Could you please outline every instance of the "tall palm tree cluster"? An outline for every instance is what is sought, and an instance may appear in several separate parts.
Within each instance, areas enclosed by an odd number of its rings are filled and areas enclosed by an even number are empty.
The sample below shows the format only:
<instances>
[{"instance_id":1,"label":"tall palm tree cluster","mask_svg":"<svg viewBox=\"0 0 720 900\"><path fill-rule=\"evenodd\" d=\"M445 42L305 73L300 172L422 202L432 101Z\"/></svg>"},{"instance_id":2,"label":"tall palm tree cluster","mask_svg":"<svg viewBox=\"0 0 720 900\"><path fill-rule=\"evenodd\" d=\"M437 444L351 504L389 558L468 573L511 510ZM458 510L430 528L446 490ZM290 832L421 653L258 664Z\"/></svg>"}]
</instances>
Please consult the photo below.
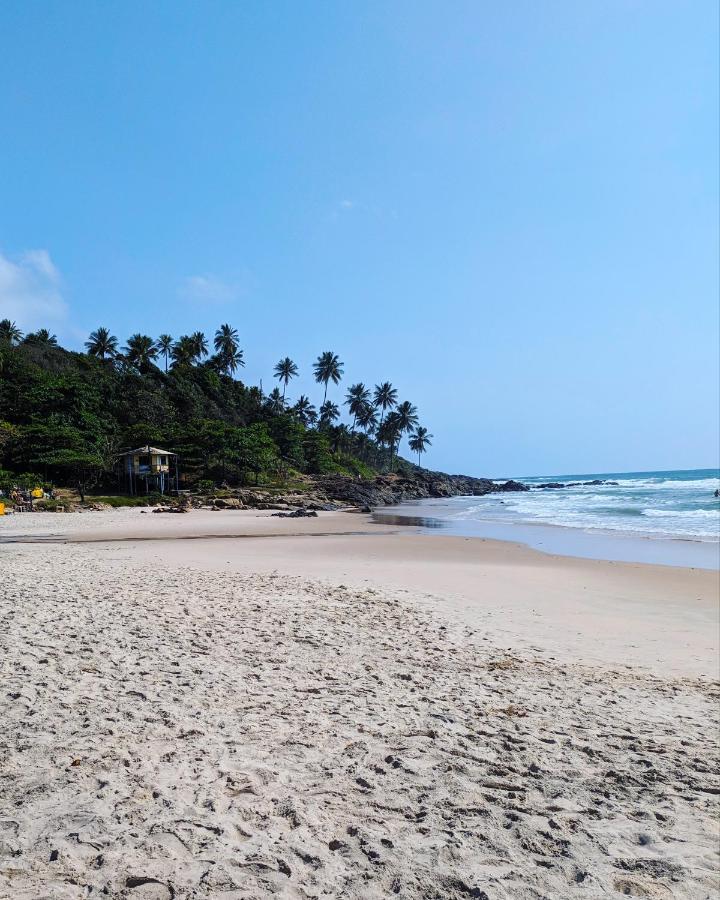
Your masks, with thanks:
<instances>
[{"instance_id":1,"label":"tall palm tree cluster","mask_svg":"<svg viewBox=\"0 0 720 900\"><path fill-rule=\"evenodd\" d=\"M424 427L418 424L417 408L408 401L398 402L398 392L390 382L384 382L371 389L361 382L349 386L343 402L352 418L352 426L335 425L341 414L339 406L327 397L329 384L340 384L344 371L344 365L335 352L327 351L319 355L313 366L313 375L316 382L323 385L323 402L317 410L307 395L301 394L295 404L288 406L286 402L286 390L291 380L300 373L297 364L289 357L282 358L274 367L274 376L282 386L274 388L266 398L266 407L274 413L290 412L306 426L316 426L323 430L333 429L333 444L337 450L350 445L359 437L374 438L380 447L389 449L391 467L402 437L407 434L410 449L418 455L418 466L422 456L432 444L433 435Z\"/></svg>"},{"instance_id":2,"label":"tall palm tree cluster","mask_svg":"<svg viewBox=\"0 0 720 900\"><path fill-rule=\"evenodd\" d=\"M433 436L419 422L417 408L409 401L398 402L398 390L389 382L378 383L372 389L360 382L348 387L343 403L352 419L351 427L335 424L341 417L340 407L327 397L330 384L339 385L344 373L344 365L335 352L327 351L320 354L312 366L315 382L323 386L323 402L317 410L308 396L302 393L293 405L286 404L286 393L289 382L299 374L298 365L286 355L274 368L274 376L283 388L275 387L265 400L266 408L275 413L289 412L306 427L315 427L332 433L335 448L339 449L364 439L389 450L391 470L403 436L407 436L410 449L417 454L419 466L423 455L432 444ZM237 330L224 323L216 330L213 341L214 354L209 358L209 344L204 332L198 331L175 339L167 333L156 339L140 333L133 334L121 350L117 338L108 328L99 327L90 334L85 346L88 354L98 359L124 362L144 374L156 367L161 358L166 371L205 363L230 377L245 364ZM0 346L22 344L57 347L57 338L44 328L24 336L16 324L7 318L0 321Z\"/></svg>"},{"instance_id":3,"label":"tall palm tree cluster","mask_svg":"<svg viewBox=\"0 0 720 900\"><path fill-rule=\"evenodd\" d=\"M336 444L341 445L345 436L355 436L359 427L365 437L373 436L380 446L389 448L391 468L403 435L408 435L410 449L418 455L418 466L422 456L432 444L433 435L424 427L419 425L417 409L409 400L398 403L398 392L389 381L378 384L372 390L361 382L348 387L344 403L353 419L350 431L343 424L336 428ZM305 425L318 425L321 429L331 427L340 417L340 408L327 398L328 387L331 382L336 385L341 381L345 369L337 354L327 350L319 356L313 365L313 374L316 382L324 385L323 401L317 412L307 396L302 394L291 410ZM275 377L283 384L282 394L277 387L270 394L267 402L272 410L280 413L285 407L285 392L290 379L298 375L298 367L288 356L279 361L274 370Z\"/></svg>"},{"instance_id":4,"label":"tall palm tree cluster","mask_svg":"<svg viewBox=\"0 0 720 900\"><path fill-rule=\"evenodd\" d=\"M161 334L157 340L139 333L132 335L120 352L118 339L106 327L99 327L90 334L85 346L88 354L102 360L122 360L135 367L142 373L146 373L162 356L165 369L196 365L209 356L209 345L205 334L200 331L180 336L176 341L170 334ZM239 338L237 330L228 324L222 324L215 333L213 343L215 354L207 361L224 374L231 376L244 364L243 351L239 346Z\"/></svg>"},{"instance_id":5,"label":"tall palm tree cluster","mask_svg":"<svg viewBox=\"0 0 720 900\"><path fill-rule=\"evenodd\" d=\"M28 345L32 345L50 347L58 347L57 337L44 328L37 331L29 333L24 336L22 332L15 323L9 319L0 320L0 345L4 344L12 346L22 343Z\"/></svg>"}]
</instances>

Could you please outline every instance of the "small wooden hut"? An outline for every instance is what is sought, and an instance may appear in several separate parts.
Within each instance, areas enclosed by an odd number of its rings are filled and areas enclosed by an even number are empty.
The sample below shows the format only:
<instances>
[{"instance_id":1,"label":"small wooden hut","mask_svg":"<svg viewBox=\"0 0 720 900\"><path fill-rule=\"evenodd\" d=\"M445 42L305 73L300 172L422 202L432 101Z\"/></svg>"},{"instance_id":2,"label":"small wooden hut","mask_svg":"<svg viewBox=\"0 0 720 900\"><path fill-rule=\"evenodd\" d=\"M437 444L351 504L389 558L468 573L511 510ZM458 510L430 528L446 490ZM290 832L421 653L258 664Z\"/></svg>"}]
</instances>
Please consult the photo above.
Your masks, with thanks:
<instances>
[{"instance_id":1,"label":"small wooden hut","mask_svg":"<svg viewBox=\"0 0 720 900\"><path fill-rule=\"evenodd\" d=\"M163 494L173 489L178 490L179 469L178 464L178 455L172 452L147 445L142 447L119 454L121 472L128 494L135 495L141 493L157 492Z\"/></svg>"}]
</instances>

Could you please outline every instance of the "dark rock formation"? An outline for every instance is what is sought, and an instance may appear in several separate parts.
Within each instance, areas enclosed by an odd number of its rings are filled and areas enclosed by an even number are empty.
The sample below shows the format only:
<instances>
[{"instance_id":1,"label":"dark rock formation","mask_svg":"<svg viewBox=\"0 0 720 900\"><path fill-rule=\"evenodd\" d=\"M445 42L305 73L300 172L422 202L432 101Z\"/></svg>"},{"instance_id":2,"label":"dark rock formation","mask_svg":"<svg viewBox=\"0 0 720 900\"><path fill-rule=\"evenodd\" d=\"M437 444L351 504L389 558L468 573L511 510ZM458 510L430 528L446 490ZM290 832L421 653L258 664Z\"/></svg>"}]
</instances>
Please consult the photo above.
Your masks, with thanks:
<instances>
[{"instance_id":1,"label":"dark rock formation","mask_svg":"<svg viewBox=\"0 0 720 900\"><path fill-rule=\"evenodd\" d=\"M512 480L502 483L486 479L421 470L417 470L407 474L384 474L371 479L363 479L340 475L306 476L307 490L280 492L261 489L240 488L227 492L226 496L195 497L190 501L195 508L277 510L281 516L286 516L293 510L293 517L350 506L369 511L374 507L392 505L407 501L435 497L448 497L462 495L478 496L498 492L527 491L528 486Z\"/></svg>"},{"instance_id":2,"label":"dark rock formation","mask_svg":"<svg viewBox=\"0 0 720 900\"><path fill-rule=\"evenodd\" d=\"M318 492L322 492L330 499L357 506L370 508L376 506L393 505L411 500L464 495L480 496L496 492L525 491L530 489L519 482L509 481L499 484L487 479L425 471L417 471L410 475L379 475L372 479L364 480L335 475L315 476L313 480Z\"/></svg>"}]
</instances>

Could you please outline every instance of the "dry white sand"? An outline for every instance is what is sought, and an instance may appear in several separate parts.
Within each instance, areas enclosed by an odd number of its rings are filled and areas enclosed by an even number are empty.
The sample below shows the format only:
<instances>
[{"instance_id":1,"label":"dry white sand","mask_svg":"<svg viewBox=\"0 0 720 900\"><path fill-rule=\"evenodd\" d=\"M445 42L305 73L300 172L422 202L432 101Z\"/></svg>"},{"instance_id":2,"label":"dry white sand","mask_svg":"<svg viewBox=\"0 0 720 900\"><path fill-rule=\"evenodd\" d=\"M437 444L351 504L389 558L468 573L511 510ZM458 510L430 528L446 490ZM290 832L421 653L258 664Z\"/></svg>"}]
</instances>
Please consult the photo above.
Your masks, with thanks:
<instances>
[{"instance_id":1,"label":"dry white sand","mask_svg":"<svg viewBox=\"0 0 720 900\"><path fill-rule=\"evenodd\" d=\"M714 573L550 558L512 545L411 535L311 536L349 528L340 516L295 521L226 513L139 517L134 511L80 516L19 516L3 530L82 531L92 539L99 527L120 536L171 528L190 536L208 528L308 532L304 537L3 545L0 652L0 897L37 900L101 896L134 898L389 897L421 898L714 897L718 889L718 832L717 612ZM348 517L351 530L367 530L360 517Z\"/></svg>"}]
</instances>

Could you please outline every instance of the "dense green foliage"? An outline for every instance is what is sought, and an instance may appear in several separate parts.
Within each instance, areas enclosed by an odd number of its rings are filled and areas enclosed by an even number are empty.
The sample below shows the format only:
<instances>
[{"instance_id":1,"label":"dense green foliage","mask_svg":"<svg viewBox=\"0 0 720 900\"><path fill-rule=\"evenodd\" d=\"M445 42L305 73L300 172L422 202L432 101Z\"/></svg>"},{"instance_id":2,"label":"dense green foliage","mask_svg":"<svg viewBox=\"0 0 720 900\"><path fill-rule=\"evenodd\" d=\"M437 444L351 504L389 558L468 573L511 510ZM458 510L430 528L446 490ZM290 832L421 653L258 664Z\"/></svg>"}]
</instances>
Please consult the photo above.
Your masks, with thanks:
<instances>
[{"instance_id":1,"label":"dense green foliage","mask_svg":"<svg viewBox=\"0 0 720 900\"><path fill-rule=\"evenodd\" d=\"M268 396L232 377L244 363L235 329L223 324L214 336L215 355L209 356L208 341L200 331L175 340L164 334L156 341L141 332L131 336L123 347L107 328L96 329L85 343L87 354L61 349L46 329L24 337L12 322L0 321L0 474L5 482L24 480L73 485L82 493L94 487L114 487L113 465L120 451L150 444L178 452L185 485L199 482L258 483L286 480L292 471L312 474L339 473L368 476L393 464L402 434L414 435L418 416L412 403L397 404L397 392L386 382L373 392L363 384L351 385L345 399L351 425L339 423L341 408L326 396L329 384L339 384L344 367L335 353L322 353L314 367L314 379L324 388L323 402L317 412L309 397L301 396L294 405L285 399L285 390L299 369L289 357L280 360L273 373L283 386Z\"/></svg>"}]
</instances>

